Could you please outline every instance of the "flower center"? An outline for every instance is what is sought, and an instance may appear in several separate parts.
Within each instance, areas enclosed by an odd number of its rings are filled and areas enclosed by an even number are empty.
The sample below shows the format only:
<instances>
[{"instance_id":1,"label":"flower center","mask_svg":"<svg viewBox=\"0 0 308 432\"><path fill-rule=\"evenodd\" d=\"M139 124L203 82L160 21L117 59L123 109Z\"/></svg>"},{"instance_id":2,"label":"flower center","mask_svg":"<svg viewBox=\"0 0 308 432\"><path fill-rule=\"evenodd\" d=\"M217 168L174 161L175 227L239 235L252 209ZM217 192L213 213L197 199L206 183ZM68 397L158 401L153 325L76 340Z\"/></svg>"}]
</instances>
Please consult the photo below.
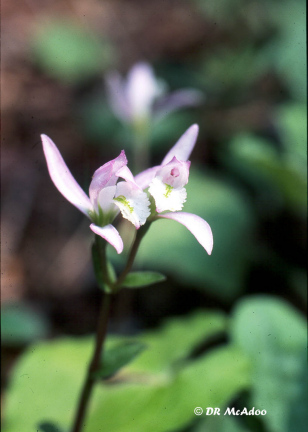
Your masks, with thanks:
<instances>
[{"instance_id":1,"label":"flower center","mask_svg":"<svg viewBox=\"0 0 308 432\"><path fill-rule=\"evenodd\" d=\"M128 209L130 213L132 213L134 209L133 208L129 203L127 199L122 195L119 196L113 199L116 201L122 204Z\"/></svg>"},{"instance_id":2,"label":"flower center","mask_svg":"<svg viewBox=\"0 0 308 432\"><path fill-rule=\"evenodd\" d=\"M171 185L167 184L165 184L166 188L166 190L164 195L167 199L169 197L173 189L173 187Z\"/></svg>"}]
</instances>

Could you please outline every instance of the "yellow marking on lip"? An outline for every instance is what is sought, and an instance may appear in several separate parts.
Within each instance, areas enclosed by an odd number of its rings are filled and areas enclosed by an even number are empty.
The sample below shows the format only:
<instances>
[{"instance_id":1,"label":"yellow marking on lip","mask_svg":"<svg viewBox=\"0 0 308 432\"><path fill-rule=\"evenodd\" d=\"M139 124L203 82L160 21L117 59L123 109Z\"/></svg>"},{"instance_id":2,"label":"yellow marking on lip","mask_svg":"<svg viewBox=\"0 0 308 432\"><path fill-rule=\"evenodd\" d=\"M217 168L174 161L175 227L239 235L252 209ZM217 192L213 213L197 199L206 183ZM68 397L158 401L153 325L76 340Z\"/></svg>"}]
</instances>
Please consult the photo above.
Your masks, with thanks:
<instances>
[{"instance_id":1,"label":"yellow marking on lip","mask_svg":"<svg viewBox=\"0 0 308 432\"><path fill-rule=\"evenodd\" d=\"M167 199L169 197L173 189L173 187L171 185L165 184L166 188L166 191L164 195Z\"/></svg>"},{"instance_id":2,"label":"yellow marking on lip","mask_svg":"<svg viewBox=\"0 0 308 432\"><path fill-rule=\"evenodd\" d=\"M126 207L127 207L130 213L132 213L134 209L133 208L129 203L127 199L122 195L119 196L113 199L116 201L117 201L122 204Z\"/></svg>"}]
</instances>

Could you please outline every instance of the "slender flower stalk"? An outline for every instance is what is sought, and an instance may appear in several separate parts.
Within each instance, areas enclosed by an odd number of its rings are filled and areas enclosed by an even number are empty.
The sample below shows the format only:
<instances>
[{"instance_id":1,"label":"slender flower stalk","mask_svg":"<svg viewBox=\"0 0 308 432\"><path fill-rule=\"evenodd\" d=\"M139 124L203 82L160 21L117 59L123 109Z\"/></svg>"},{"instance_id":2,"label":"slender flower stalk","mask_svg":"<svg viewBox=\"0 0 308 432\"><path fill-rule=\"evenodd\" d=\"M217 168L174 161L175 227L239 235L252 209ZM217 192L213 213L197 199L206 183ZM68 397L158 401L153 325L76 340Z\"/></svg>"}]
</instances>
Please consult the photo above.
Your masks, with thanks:
<instances>
[{"instance_id":1,"label":"slender flower stalk","mask_svg":"<svg viewBox=\"0 0 308 432\"><path fill-rule=\"evenodd\" d=\"M108 321L112 294L104 293L98 322L95 345L93 355L88 370L82 390L73 426L71 432L79 432L82 430L88 406L92 393L95 382L94 373L100 365L103 352L103 347L107 333Z\"/></svg>"}]
</instances>

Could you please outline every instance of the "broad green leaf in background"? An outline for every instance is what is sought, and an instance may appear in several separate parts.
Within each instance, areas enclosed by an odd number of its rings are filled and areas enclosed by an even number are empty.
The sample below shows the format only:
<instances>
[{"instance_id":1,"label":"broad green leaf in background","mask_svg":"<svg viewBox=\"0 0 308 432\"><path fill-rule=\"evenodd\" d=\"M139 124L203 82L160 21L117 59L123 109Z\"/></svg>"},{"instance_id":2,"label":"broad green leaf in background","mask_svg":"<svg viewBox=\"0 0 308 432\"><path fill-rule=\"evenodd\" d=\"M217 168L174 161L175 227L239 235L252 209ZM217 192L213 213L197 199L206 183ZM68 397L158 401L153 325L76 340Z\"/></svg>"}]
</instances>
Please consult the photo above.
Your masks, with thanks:
<instances>
[{"instance_id":1,"label":"broad green leaf in background","mask_svg":"<svg viewBox=\"0 0 308 432\"><path fill-rule=\"evenodd\" d=\"M307 372L305 366L306 336L306 327L304 318L292 307L279 298L264 296L245 298L237 306L233 312L232 335L234 341L250 358L253 365L251 402L252 406L267 410L267 415L262 418L270 432L301 432L306 430L307 418L305 399L304 395L307 391L304 378ZM296 406L296 413L302 417L297 419L297 426L296 430L290 420L295 417L291 410Z\"/></svg>"},{"instance_id":2,"label":"broad green leaf in background","mask_svg":"<svg viewBox=\"0 0 308 432\"><path fill-rule=\"evenodd\" d=\"M44 316L36 310L24 303L15 303L5 304L1 309L1 338L2 344L15 346L18 345L24 345L47 336L49 332L49 324Z\"/></svg>"},{"instance_id":3,"label":"broad green leaf in background","mask_svg":"<svg viewBox=\"0 0 308 432\"><path fill-rule=\"evenodd\" d=\"M173 425L176 427L188 423L195 417L193 410L195 406L209 405L217 406L224 405L240 391L249 385L249 371L246 357L237 350L227 346L212 351L193 361L186 360L191 350L208 338L226 329L226 319L223 314L214 312L199 312L187 317L170 320L159 330L139 335L138 339L149 347L108 382L97 385L90 409L86 432L97 432L101 426L114 432L137 430L169 431ZM4 425L6 432L32 432L41 421L52 422L66 428L70 426L75 410L80 389L83 381L87 363L92 349L93 340L87 338L78 340L69 338L35 345L22 357L16 366L6 395ZM119 337L108 338L106 350L126 341Z\"/></svg>"},{"instance_id":4,"label":"broad green leaf in background","mask_svg":"<svg viewBox=\"0 0 308 432\"><path fill-rule=\"evenodd\" d=\"M6 432L32 432L39 423L47 421L65 427L70 427L77 404L80 390L85 376L87 364L93 348L93 339L87 338L76 340L67 338L59 341L55 340L34 345L21 357L15 368L6 394L3 427Z\"/></svg>"},{"instance_id":5,"label":"broad green leaf in background","mask_svg":"<svg viewBox=\"0 0 308 432\"><path fill-rule=\"evenodd\" d=\"M251 432L250 430L245 428L241 423L237 417L228 416L224 416L222 410L219 417L213 416L204 418L205 413L200 420L196 425L192 432Z\"/></svg>"},{"instance_id":6,"label":"broad green leaf in background","mask_svg":"<svg viewBox=\"0 0 308 432\"><path fill-rule=\"evenodd\" d=\"M100 40L95 33L87 31L73 21L65 20L51 20L40 27L33 40L32 45L34 57L42 69L49 75L61 81L66 84L77 84L91 77L96 74L102 74L104 70L112 64L114 48L112 50L109 42L105 40Z\"/></svg>"},{"instance_id":7,"label":"broad green leaf in background","mask_svg":"<svg viewBox=\"0 0 308 432\"><path fill-rule=\"evenodd\" d=\"M288 158L294 160L300 170L306 173L307 165L306 167L307 157L307 108L306 104L290 104L286 105L282 105L276 110L275 117L275 122L280 133L280 136L283 142L285 151Z\"/></svg>"},{"instance_id":8,"label":"broad green leaf in background","mask_svg":"<svg viewBox=\"0 0 308 432\"><path fill-rule=\"evenodd\" d=\"M306 49L306 2L303 0L290 0L281 2L264 2L265 9L275 25L277 29L277 34L275 40L267 47L266 54L272 65L291 91L295 99L300 101L305 102L307 97L307 81L306 76L307 72Z\"/></svg>"},{"instance_id":9,"label":"broad green leaf in background","mask_svg":"<svg viewBox=\"0 0 308 432\"><path fill-rule=\"evenodd\" d=\"M238 164L239 162L257 176L259 177L266 191L266 184L276 192L276 195L280 196L284 203L294 211L303 215L306 210L307 198L306 194L307 184L306 177L301 162L300 169L297 162L296 164L295 157L284 155L279 156L278 152L272 147L271 143L264 139L248 134L242 134L235 137L230 144L231 159L233 157Z\"/></svg>"},{"instance_id":10,"label":"broad green leaf in background","mask_svg":"<svg viewBox=\"0 0 308 432\"><path fill-rule=\"evenodd\" d=\"M126 376L126 384L121 387L113 385L106 388L96 387L96 405L93 410L84 432L97 432L102 425L108 430L116 432L130 432L134 430L138 431L157 432L175 431L195 420L194 407L199 406L213 406L223 408L233 396L249 386L249 369L245 357L241 356L238 351L230 347L224 347L215 350L182 368L173 374L163 375L161 370L160 378L136 373L132 377Z\"/></svg>"},{"instance_id":11,"label":"broad green leaf in background","mask_svg":"<svg viewBox=\"0 0 308 432\"><path fill-rule=\"evenodd\" d=\"M187 186L187 201L184 206L183 211L197 214L209 223L213 231L214 243L213 253L210 257L186 228L174 221L164 220L155 221L143 240L137 256L137 261L150 268L156 269L172 276L179 281L212 293L226 302L238 295L242 288L252 249L252 240L254 228L254 218L249 203L245 199L245 195L229 184L223 179L216 178L208 173L202 172L191 168L189 182Z\"/></svg>"},{"instance_id":12,"label":"broad green leaf in background","mask_svg":"<svg viewBox=\"0 0 308 432\"><path fill-rule=\"evenodd\" d=\"M121 285L122 286L128 288L140 288L148 286L157 283L161 282L166 280L166 277L160 273L156 272L144 271L140 272L132 272L128 274Z\"/></svg>"}]
</instances>

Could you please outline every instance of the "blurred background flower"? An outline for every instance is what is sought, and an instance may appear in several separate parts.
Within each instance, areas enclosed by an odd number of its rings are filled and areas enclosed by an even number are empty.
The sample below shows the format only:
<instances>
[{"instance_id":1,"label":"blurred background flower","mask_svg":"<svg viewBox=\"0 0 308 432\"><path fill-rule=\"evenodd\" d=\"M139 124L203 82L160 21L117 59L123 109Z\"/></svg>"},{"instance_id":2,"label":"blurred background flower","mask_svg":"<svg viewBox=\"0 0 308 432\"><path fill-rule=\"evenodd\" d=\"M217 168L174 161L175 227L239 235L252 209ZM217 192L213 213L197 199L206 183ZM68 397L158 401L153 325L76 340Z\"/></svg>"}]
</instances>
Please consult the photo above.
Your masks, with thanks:
<instances>
[{"instance_id":1,"label":"blurred background flower","mask_svg":"<svg viewBox=\"0 0 308 432\"><path fill-rule=\"evenodd\" d=\"M136 268L162 271L169 277L165 283L142 290L120 292L113 307L110 328L111 332L132 334L149 329L157 331L166 351L161 381L167 376L169 362L224 350L227 342L236 345L254 373L247 379L244 365L240 375L243 388L236 388L226 381L222 403L261 404L272 413L253 424L232 419L194 418L193 404L185 418L184 402L171 418L154 427L155 432L169 430L198 432L208 430L290 432L305 426L303 403L303 317L306 312L306 135L306 52L305 5L302 0L217 0L169 1L79 0L24 0L2 3L2 227L2 353L3 358L2 385L8 395L4 402L4 416L7 408L8 432L21 430L17 423L10 425L24 385L10 383L12 367L31 343L41 339L65 335L87 335L94 332L101 292L97 289L90 257L91 236L87 222L56 190L49 178L39 137L42 132L53 138L77 181L86 191L94 169L117 156L123 147L129 160L134 158L137 136L114 115L107 98L106 77L115 69L124 77L137 62L149 62L158 78L167 83L169 92L194 89L206 96L202 103L173 112L150 129L146 137L147 152L135 164L135 172L159 164L166 152L192 123L199 123L200 131L197 144L190 158L192 166L184 211L197 214L209 222L215 238L211 258L182 226L165 220L154 223L141 246ZM206 357L204 366L185 370L179 379L202 384L199 371L209 367L213 387L218 388L222 365L228 364L230 373L237 377L231 366L233 354L227 353L222 362ZM192 333L208 329L205 317L218 312L215 338L211 332L205 344L202 334L192 340ZM134 233L127 221L116 225L127 244ZM111 422L109 430L120 431L133 430L126 413L122 429ZM140 371L156 361L149 355L139 362ZM162 319L184 316L160 331ZM121 268L123 258L109 250L117 270ZM182 393L178 388L169 388L166 399ZM20 366L20 371L38 363L29 357L29 363ZM167 351L171 338L174 342L174 354ZM192 330L185 338L186 319ZM204 394L191 385L191 393ZM156 334L144 337L153 342ZM105 406L113 407L111 398ZM144 394L136 398L141 404ZM70 346L71 353L79 350Z\"/></svg>"}]
</instances>

